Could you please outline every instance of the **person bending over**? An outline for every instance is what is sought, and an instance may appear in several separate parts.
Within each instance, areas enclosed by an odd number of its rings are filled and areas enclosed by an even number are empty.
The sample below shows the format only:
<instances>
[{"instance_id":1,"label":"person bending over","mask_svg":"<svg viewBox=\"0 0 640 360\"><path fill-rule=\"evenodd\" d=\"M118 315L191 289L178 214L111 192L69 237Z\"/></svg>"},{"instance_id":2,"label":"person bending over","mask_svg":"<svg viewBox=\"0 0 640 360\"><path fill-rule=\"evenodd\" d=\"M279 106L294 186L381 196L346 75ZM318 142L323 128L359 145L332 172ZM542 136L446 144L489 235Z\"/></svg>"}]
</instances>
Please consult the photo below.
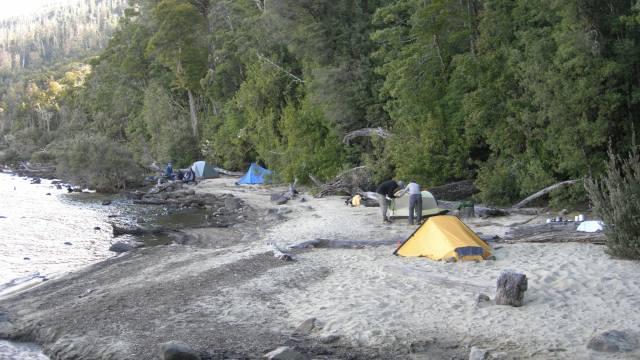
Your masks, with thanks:
<instances>
[{"instance_id":1,"label":"person bending over","mask_svg":"<svg viewBox=\"0 0 640 360\"><path fill-rule=\"evenodd\" d=\"M378 199L380 206L381 213L383 222L388 223L390 222L387 216L387 210L391 199L395 198L395 192L402 189L404 186L404 182L400 181L389 180L384 182L379 185L376 191L378 195Z\"/></svg>"}]
</instances>

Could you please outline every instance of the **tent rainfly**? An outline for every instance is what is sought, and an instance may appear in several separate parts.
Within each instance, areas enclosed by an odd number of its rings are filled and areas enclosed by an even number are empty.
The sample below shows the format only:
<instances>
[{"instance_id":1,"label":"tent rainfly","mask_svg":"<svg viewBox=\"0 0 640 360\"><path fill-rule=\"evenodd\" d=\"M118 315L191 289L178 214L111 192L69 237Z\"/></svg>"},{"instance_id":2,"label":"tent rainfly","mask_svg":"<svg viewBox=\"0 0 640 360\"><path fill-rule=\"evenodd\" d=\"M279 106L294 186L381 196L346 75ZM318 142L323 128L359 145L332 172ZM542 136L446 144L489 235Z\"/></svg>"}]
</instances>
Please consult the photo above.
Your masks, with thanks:
<instances>
[{"instance_id":1,"label":"tent rainfly","mask_svg":"<svg viewBox=\"0 0 640 360\"><path fill-rule=\"evenodd\" d=\"M264 168L260 166L255 163L251 163L251 164L247 172L238 182L238 184L260 184L271 183L271 179L272 171Z\"/></svg>"},{"instance_id":2,"label":"tent rainfly","mask_svg":"<svg viewBox=\"0 0 640 360\"><path fill-rule=\"evenodd\" d=\"M220 176L213 166L204 161L198 161L193 163L191 167L194 172L196 177L205 179L212 178L217 178Z\"/></svg>"},{"instance_id":3,"label":"tent rainfly","mask_svg":"<svg viewBox=\"0 0 640 360\"><path fill-rule=\"evenodd\" d=\"M458 260L482 260L491 256L492 249L470 229L455 216L446 215L432 216L424 223L406 240L397 248L394 254L409 257L427 257L434 260L447 260L452 258Z\"/></svg>"}]
</instances>

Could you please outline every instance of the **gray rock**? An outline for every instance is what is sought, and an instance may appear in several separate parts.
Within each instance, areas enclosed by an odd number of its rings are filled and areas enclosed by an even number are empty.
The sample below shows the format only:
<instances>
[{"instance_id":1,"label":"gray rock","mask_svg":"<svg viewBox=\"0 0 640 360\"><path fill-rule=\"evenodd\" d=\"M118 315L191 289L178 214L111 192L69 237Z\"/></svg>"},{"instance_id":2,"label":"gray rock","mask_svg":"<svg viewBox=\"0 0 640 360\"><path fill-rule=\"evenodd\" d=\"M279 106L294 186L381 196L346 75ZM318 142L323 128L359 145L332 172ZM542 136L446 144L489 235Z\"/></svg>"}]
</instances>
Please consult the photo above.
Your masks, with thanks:
<instances>
[{"instance_id":1,"label":"gray rock","mask_svg":"<svg viewBox=\"0 0 640 360\"><path fill-rule=\"evenodd\" d=\"M602 352L627 352L632 351L637 347L637 342L626 332L615 330L610 330L591 338L587 346L590 349Z\"/></svg>"},{"instance_id":2,"label":"gray rock","mask_svg":"<svg viewBox=\"0 0 640 360\"><path fill-rule=\"evenodd\" d=\"M112 203L111 200L104 200L103 202L102 200L102 205L105 206L110 205Z\"/></svg>"},{"instance_id":3,"label":"gray rock","mask_svg":"<svg viewBox=\"0 0 640 360\"><path fill-rule=\"evenodd\" d=\"M307 199L305 197L301 197L299 201L302 202L307 202Z\"/></svg>"},{"instance_id":4,"label":"gray rock","mask_svg":"<svg viewBox=\"0 0 640 360\"><path fill-rule=\"evenodd\" d=\"M473 346L471 349L469 356L469 360L487 360L489 356L489 354L488 350Z\"/></svg>"},{"instance_id":5,"label":"gray rock","mask_svg":"<svg viewBox=\"0 0 640 360\"><path fill-rule=\"evenodd\" d=\"M224 199L224 207L229 211L235 211L241 209L243 206L242 202L240 199L233 197L235 198L228 198Z\"/></svg>"},{"instance_id":6,"label":"gray rock","mask_svg":"<svg viewBox=\"0 0 640 360\"><path fill-rule=\"evenodd\" d=\"M324 344L331 344L335 343L339 341L341 337L338 335L327 335L329 336L319 338L319 341Z\"/></svg>"},{"instance_id":7,"label":"gray rock","mask_svg":"<svg viewBox=\"0 0 640 360\"><path fill-rule=\"evenodd\" d=\"M119 241L113 244L112 244L109 250L118 253L122 253L130 251L137 248L145 246L144 245L144 243L137 241Z\"/></svg>"},{"instance_id":8,"label":"gray rock","mask_svg":"<svg viewBox=\"0 0 640 360\"><path fill-rule=\"evenodd\" d=\"M44 195L48 196L51 196L51 193L47 193Z\"/></svg>"},{"instance_id":9,"label":"gray rock","mask_svg":"<svg viewBox=\"0 0 640 360\"><path fill-rule=\"evenodd\" d=\"M171 341L166 343L161 344L161 358L164 360L200 360L200 356L187 344L183 342L177 341Z\"/></svg>"},{"instance_id":10,"label":"gray rock","mask_svg":"<svg viewBox=\"0 0 640 360\"><path fill-rule=\"evenodd\" d=\"M10 338L14 330L14 326L9 320L8 316L4 313L0 313L0 339Z\"/></svg>"},{"instance_id":11,"label":"gray rock","mask_svg":"<svg viewBox=\"0 0 640 360\"><path fill-rule=\"evenodd\" d=\"M489 296L485 294L479 294L476 296L475 303L475 307L478 308L487 307L485 306L491 305L491 300Z\"/></svg>"},{"instance_id":12,"label":"gray rock","mask_svg":"<svg viewBox=\"0 0 640 360\"><path fill-rule=\"evenodd\" d=\"M320 330L323 326L318 322L316 318L309 318L303 322L295 329L294 334L297 335L307 335L311 334L314 330Z\"/></svg>"},{"instance_id":13,"label":"gray rock","mask_svg":"<svg viewBox=\"0 0 640 360\"><path fill-rule=\"evenodd\" d=\"M272 214L283 215L291 213L293 210L289 208L285 207L283 208L272 208L267 210L267 215Z\"/></svg>"},{"instance_id":14,"label":"gray rock","mask_svg":"<svg viewBox=\"0 0 640 360\"><path fill-rule=\"evenodd\" d=\"M431 340L417 340L419 341L414 341L409 344L409 352L413 354L420 353L427 353L430 347L433 343Z\"/></svg>"},{"instance_id":15,"label":"gray rock","mask_svg":"<svg viewBox=\"0 0 640 360\"><path fill-rule=\"evenodd\" d=\"M64 245L68 245L69 246L73 244L70 242L64 242Z\"/></svg>"},{"instance_id":16,"label":"gray rock","mask_svg":"<svg viewBox=\"0 0 640 360\"><path fill-rule=\"evenodd\" d=\"M266 354L265 357L266 359L275 360L302 360L306 358L303 355L287 346L282 346Z\"/></svg>"}]
</instances>

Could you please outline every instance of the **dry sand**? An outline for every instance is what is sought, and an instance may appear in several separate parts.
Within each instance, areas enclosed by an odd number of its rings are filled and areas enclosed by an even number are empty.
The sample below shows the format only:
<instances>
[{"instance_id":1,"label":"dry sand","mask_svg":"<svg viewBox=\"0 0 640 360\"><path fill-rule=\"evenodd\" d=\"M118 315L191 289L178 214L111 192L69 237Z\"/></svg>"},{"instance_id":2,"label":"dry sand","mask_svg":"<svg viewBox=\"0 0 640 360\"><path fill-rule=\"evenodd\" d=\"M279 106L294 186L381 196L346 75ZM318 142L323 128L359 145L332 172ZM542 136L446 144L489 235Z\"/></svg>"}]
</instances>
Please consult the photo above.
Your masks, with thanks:
<instances>
[{"instance_id":1,"label":"dry sand","mask_svg":"<svg viewBox=\"0 0 640 360\"><path fill-rule=\"evenodd\" d=\"M305 194L306 202L295 200L278 207L268 201L273 189L236 187L230 179L205 180L197 188L199 192L230 193L242 198L260 215L275 207L292 210L283 219L269 225L258 221L227 230L201 229L191 231L193 243L144 249L106 262L9 299L0 299L0 311L5 311L14 323L13 335L20 333L44 345L50 354L64 354L63 333L77 343L81 332L93 328L92 346L112 358L152 358L158 343L175 339L189 342L201 353L209 352L211 358L258 357L281 343L296 347L316 358L403 358L418 359L465 358L473 345L491 349L494 358L573 359L639 359L640 351L607 355L590 350L585 347L591 336L610 329L623 330L640 339L640 262L610 259L602 246L582 244L495 244L496 261L447 263L418 258L404 258L391 255L396 245L373 246L356 249L313 249L294 252L295 262L281 262L268 255L272 242L283 248L315 239L370 241L404 239L416 228L399 219L391 225L381 225L377 208L350 208L338 197L315 199ZM475 296L480 293L494 297L496 279L502 269L514 269L527 275L529 282L524 307L475 306ZM468 220L471 228L486 235L503 235L510 224L526 221L528 216ZM299 324L314 317L323 327L306 335L303 343L291 340L290 335Z\"/></svg>"}]
</instances>

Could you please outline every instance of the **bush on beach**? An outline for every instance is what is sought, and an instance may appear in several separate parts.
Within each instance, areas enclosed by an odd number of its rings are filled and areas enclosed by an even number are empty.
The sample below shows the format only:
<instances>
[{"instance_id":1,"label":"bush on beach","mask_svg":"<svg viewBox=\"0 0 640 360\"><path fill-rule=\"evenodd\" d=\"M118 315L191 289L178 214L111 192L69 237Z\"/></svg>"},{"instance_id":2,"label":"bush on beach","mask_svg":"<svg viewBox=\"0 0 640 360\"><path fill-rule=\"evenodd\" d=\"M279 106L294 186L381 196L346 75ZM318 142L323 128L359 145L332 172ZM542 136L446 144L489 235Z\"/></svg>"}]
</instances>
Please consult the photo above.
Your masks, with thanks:
<instances>
[{"instance_id":1,"label":"bush on beach","mask_svg":"<svg viewBox=\"0 0 640 360\"><path fill-rule=\"evenodd\" d=\"M102 135L80 135L61 144L55 149L59 176L72 179L81 184L94 187L100 192L113 192L138 183L141 178L141 171L135 162L131 153L125 146L115 142Z\"/></svg>"},{"instance_id":2,"label":"bush on beach","mask_svg":"<svg viewBox=\"0 0 640 360\"><path fill-rule=\"evenodd\" d=\"M585 180L585 186L595 212L605 223L606 244L611 255L627 259L640 259L640 210L640 153L635 143L627 159L614 154L610 148L604 176L598 179L590 177Z\"/></svg>"}]
</instances>

